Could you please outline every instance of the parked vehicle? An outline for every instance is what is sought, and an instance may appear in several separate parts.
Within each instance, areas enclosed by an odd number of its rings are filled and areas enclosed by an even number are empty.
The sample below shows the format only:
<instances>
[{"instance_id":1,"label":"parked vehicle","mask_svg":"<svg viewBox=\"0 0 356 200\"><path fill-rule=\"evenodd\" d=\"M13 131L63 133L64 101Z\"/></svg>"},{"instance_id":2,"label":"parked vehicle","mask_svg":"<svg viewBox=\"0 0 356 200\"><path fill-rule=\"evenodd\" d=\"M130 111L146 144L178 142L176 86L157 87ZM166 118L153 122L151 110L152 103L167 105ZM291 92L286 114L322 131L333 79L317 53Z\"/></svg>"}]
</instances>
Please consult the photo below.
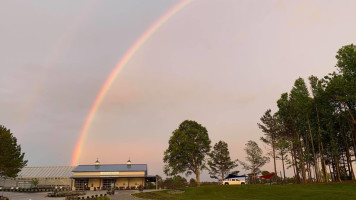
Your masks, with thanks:
<instances>
[{"instance_id":1,"label":"parked vehicle","mask_svg":"<svg viewBox=\"0 0 356 200\"><path fill-rule=\"evenodd\" d=\"M230 179L226 179L222 181L222 185L238 185L245 184L245 181L242 181L236 178L228 178Z\"/></svg>"}]
</instances>

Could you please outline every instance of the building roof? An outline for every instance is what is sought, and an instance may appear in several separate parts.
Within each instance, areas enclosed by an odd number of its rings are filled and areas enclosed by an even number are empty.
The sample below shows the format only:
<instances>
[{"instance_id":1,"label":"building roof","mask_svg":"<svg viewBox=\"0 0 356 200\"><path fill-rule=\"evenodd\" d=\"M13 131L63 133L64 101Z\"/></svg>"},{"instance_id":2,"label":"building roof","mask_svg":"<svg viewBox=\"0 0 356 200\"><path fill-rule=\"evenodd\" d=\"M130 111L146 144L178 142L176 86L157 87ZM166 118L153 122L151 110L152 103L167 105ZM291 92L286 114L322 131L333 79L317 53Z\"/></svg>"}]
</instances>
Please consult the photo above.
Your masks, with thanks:
<instances>
[{"instance_id":1,"label":"building roof","mask_svg":"<svg viewBox=\"0 0 356 200\"><path fill-rule=\"evenodd\" d=\"M25 167L18 173L18 177L16 178L68 178L72 176L73 175L72 170L76 167L72 166L51 166L49 167Z\"/></svg>"},{"instance_id":2,"label":"building roof","mask_svg":"<svg viewBox=\"0 0 356 200\"><path fill-rule=\"evenodd\" d=\"M129 165L125 164L112 164L108 165L78 165L74 170L73 168L73 172L106 172L129 171L147 171L147 164L133 164Z\"/></svg>"}]
</instances>

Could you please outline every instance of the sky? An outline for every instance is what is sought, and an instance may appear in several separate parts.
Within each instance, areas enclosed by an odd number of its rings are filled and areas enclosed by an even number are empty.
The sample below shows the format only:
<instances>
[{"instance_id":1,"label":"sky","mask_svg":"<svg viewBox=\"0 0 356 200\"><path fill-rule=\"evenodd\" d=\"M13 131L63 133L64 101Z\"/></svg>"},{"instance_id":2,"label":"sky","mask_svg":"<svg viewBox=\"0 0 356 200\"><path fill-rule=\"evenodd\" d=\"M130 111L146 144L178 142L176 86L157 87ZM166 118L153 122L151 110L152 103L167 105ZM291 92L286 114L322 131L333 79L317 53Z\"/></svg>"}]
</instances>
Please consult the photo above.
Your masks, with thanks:
<instances>
[{"instance_id":1,"label":"sky","mask_svg":"<svg viewBox=\"0 0 356 200\"><path fill-rule=\"evenodd\" d=\"M115 79L94 116L84 140L78 164L93 164L97 157L102 164L125 163L129 158L133 163L148 164L149 174L163 175L163 153L168 146L168 141L174 130L186 119L194 120L206 127L213 145L220 140L227 141L232 159L245 160L244 146L248 140L257 141L266 154L268 148L258 140L263 134L257 125L261 116L269 108L276 112L276 102L282 93L290 91L295 80L299 77L306 79L311 75L322 77L335 70L335 56L338 49L356 41L355 1L342 1L222 0L193 0L161 26L136 52ZM69 166L82 127L97 95L113 69L140 36L169 10L182 1L176 0L69 0L53 1L41 0L25 1L0 1L0 124L10 129L22 147L29 166ZM272 172L272 162L262 168ZM211 180L205 171L201 180ZM244 171L240 165L237 170Z\"/></svg>"}]
</instances>

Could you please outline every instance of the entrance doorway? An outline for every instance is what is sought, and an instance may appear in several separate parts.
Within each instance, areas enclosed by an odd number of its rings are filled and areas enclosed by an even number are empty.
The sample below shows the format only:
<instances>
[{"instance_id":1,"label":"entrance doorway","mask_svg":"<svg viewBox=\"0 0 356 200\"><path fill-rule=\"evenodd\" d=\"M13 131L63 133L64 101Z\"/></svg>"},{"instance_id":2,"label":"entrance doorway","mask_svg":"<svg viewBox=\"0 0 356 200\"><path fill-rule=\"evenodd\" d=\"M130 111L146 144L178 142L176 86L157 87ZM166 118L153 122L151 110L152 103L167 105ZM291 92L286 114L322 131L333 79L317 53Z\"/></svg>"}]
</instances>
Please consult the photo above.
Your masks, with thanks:
<instances>
[{"instance_id":1,"label":"entrance doorway","mask_svg":"<svg viewBox=\"0 0 356 200\"><path fill-rule=\"evenodd\" d=\"M116 181L115 179L103 179L103 187L104 189L108 189L112 187L115 187Z\"/></svg>"},{"instance_id":2,"label":"entrance doorway","mask_svg":"<svg viewBox=\"0 0 356 200\"><path fill-rule=\"evenodd\" d=\"M75 179L75 189L78 190L88 190L88 185L89 179Z\"/></svg>"}]
</instances>

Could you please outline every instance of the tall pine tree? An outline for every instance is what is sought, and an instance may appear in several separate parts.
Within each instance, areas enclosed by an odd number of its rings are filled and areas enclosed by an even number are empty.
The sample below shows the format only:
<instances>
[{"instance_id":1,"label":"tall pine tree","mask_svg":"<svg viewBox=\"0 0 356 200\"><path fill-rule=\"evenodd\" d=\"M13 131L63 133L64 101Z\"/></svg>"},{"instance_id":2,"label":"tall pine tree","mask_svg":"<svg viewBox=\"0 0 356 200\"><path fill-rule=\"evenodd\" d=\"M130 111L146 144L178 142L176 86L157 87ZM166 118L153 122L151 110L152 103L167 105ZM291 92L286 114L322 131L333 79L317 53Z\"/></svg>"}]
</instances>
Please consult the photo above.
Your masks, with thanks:
<instances>
[{"instance_id":1,"label":"tall pine tree","mask_svg":"<svg viewBox=\"0 0 356 200\"><path fill-rule=\"evenodd\" d=\"M210 159L208 160L209 170L210 177L213 178L223 180L228 173L234 168L238 166L237 161L238 160L232 161L230 155L228 148L228 144L224 141L220 141L214 145L213 150L209 155Z\"/></svg>"}]
</instances>

